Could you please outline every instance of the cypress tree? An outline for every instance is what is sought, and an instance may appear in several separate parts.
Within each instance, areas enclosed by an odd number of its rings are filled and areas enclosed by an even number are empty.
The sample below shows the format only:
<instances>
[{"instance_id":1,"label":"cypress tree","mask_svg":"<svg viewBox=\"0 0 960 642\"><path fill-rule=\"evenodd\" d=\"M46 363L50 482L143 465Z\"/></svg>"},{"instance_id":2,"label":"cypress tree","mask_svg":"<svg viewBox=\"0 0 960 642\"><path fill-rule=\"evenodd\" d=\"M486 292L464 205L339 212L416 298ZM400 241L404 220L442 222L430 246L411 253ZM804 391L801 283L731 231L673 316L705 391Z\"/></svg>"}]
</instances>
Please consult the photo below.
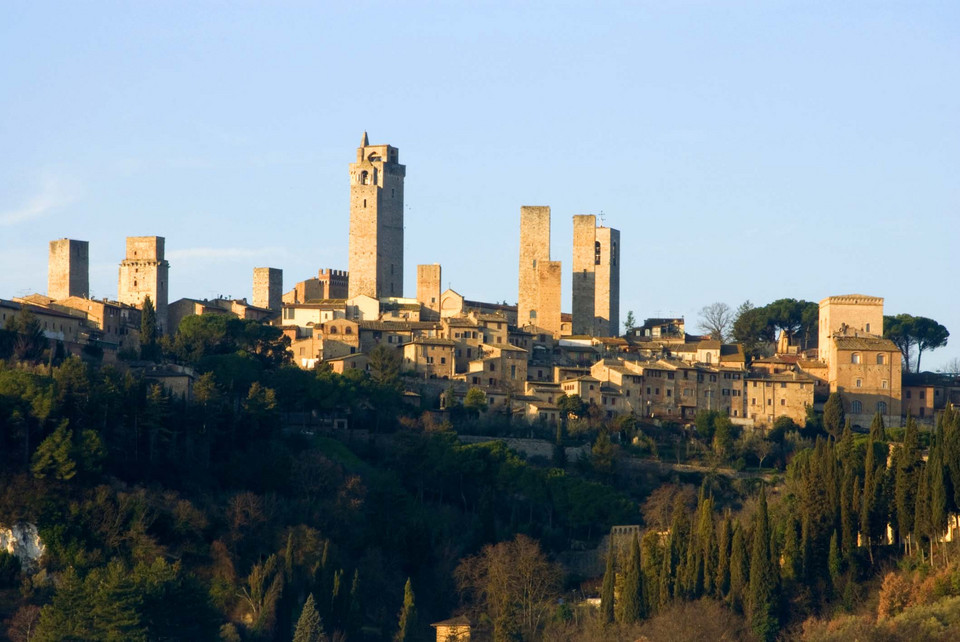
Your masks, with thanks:
<instances>
[{"instance_id":1,"label":"cypress tree","mask_svg":"<svg viewBox=\"0 0 960 642\"><path fill-rule=\"evenodd\" d=\"M665 548L659 575L658 588L659 601L658 602L658 610L663 611L669 604L672 598L673 592L673 549L672 545L669 541Z\"/></svg>"},{"instance_id":2,"label":"cypress tree","mask_svg":"<svg viewBox=\"0 0 960 642\"><path fill-rule=\"evenodd\" d=\"M835 439L839 439L841 435L841 431L845 423L845 414L842 399L839 392L833 392L829 396L824 406L824 413L823 418L824 426L828 433Z\"/></svg>"},{"instance_id":3,"label":"cypress tree","mask_svg":"<svg viewBox=\"0 0 960 642\"><path fill-rule=\"evenodd\" d=\"M844 476L840 504L840 541L844 559L849 561L857 546L857 512L854 505L854 499L856 480L851 470L847 470Z\"/></svg>"},{"instance_id":4,"label":"cypress tree","mask_svg":"<svg viewBox=\"0 0 960 642\"><path fill-rule=\"evenodd\" d=\"M725 517L721 522L718 535L717 548L717 576L715 582L715 594L717 598L722 600L728 595L730 586L730 561L732 530L732 525L729 517Z\"/></svg>"},{"instance_id":5,"label":"cypress tree","mask_svg":"<svg viewBox=\"0 0 960 642\"><path fill-rule=\"evenodd\" d=\"M941 439L941 435L937 435L935 443L931 450L929 460L927 465L929 494L929 535L931 539L931 564L934 564L933 549L933 543L938 540L947 528L948 516L947 496L944 471L943 450Z\"/></svg>"},{"instance_id":6,"label":"cypress tree","mask_svg":"<svg viewBox=\"0 0 960 642\"><path fill-rule=\"evenodd\" d=\"M916 495L914 518L914 538L920 552L921 560L923 559L922 540L929 536L930 530L929 526L930 516L930 496L928 478L927 465L921 463L918 473L918 485Z\"/></svg>"},{"instance_id":7,"label":"cypress tree","mask_svg":"<svg viewBox=\"0 0 960 642\"><path fill-rule=\"evenodd\" d=\"M625 624L631 624L644 617L643 607L644 603L642 580L642 571L641 554L638 537L632 536L631 540L629 561L625 570L620 601L618 605L618 621Z\"/></svg>"},{"instance_id":8,"label":"cypress tree","mask_svg":"<svg viewBox=\"0 0 960 642\"><path fill-rule=\"evenodd\" d=\"M141 352L140 357L144 360L155 361L159 359L158 332L156 312L154 305L149 296L146 296L142 305L141 312L140 342Z\"/></svg>"},{"instance_id":9,"label":"cypress tree","mask_svg":"<svg viewBox=\"0 0 960 642\"><path fill-rule=\"evenodd\" d=\"M415 598L410 578L408 576L404 589L404 594L403 607L399 618L398 631L394 639L395 642L413 642L420 639L418 632L417 611L415 603Z\"/></svg>"},{"instance_id":10,"label":"cypress tree","mask_svg":"<svg viewBox=\"0 0 960 642\"><path fill-rule=\"evenodd\" d=\"M800 540L797 531L797 526L796 519L792 516L788 516L785 523L783 556L784 560L783 574L785 579L796 581L800 581L803 571L803 555L800 546Z\"/></svg>"},{"instance_id":11,"label":"cypress tree","mask_svg":"<svg viewBox=\"0 0 960 642\"><path fill-rule=\"evenodd\" d=\"M747 605L748 616L752 629L761 640L771 642L775 639L779 627L778 610L779 605L778 584L778 574L771 555L771 533L765 493L762 489L755 523L751 548Z\"/></svg>"},{"instance_id":12,"label":"cypress tree","mask_svg":"<svg viewBox=\"0 0 960 642\"><path fill-rule=\"evenodd\" d=\"M883 418L879 410L875 414L871 422L870 429L870 441L886 442L887 440Z\"/></svg>"},{"instance_id":13,"label":"cypress tree","mask_svg":"<svg viewBox=\"0 0 960 642\"><path fill-rule=\"evenodd\" d=\"M614 616L614 599L615 575L614 552L614 543L611 536L608 548L605 573L604 572L601 594L601 611L604 622L609 623L613 622Z\"/></svg>"},{"instance_id":14,"label":"cypress tree","mask_svg":"<svg viewBox=\"0 0 960 642\"><path fill-rule=\"evenodd\" d=\"M346 628L348 635L356 635L360 632L362 625L362 611L360 601L360 589L359 570L355 569L351 585L346 623Z\"/></svg>"},{"instance_id":15,"label":"cypress tree","mask_svg":"<svg viewBox=\"0 0 960 642\"><path fill-rule=\"evenodd\" d=\"M914 419L908 416L902 446L898 452L894 486L894 501L896 509L896 523L899 537L906 548L909 537L913 530L917 484L917 472L920 460L918 428Z\"/></svg>"},{"instance_id":16,"label":"cypress tree","mask_svg":"<svg viewBox=\"0 0 960 642\"><path fill-rule=\"evenodd\" d=\"M731 546L730 569L730 587L728 595L728 602L735 611L742 613L744 609L744 595L749 575L749 559L744 530L738 521L734 527Z\"/></svg>"},{"instance_id":17,"label":"cypress tree","mask_svg":"<svg viewBox=\"0 0 960 642\"><path fill-rule=\"evenodd\" d=\"M831 536L829 548L828 563L828 567L832 584L834 589L838 589L842 571L842 555L840 550L838 534L835 530Z\"/></svg>"},{"instance_id":18,"label":"cypress tree","mask_svg":"<svg viewBox=\"0 0 960 642\"><path fill-rule=\"evenodd\" d=\"M864 543L868 550L871 563L873 563L872 547L873 525L873 517L875 510L876 481L875 452L872 440L868 440L864 468L864 482L860 510L860 529Z\"/></svg>"}]
</instances>

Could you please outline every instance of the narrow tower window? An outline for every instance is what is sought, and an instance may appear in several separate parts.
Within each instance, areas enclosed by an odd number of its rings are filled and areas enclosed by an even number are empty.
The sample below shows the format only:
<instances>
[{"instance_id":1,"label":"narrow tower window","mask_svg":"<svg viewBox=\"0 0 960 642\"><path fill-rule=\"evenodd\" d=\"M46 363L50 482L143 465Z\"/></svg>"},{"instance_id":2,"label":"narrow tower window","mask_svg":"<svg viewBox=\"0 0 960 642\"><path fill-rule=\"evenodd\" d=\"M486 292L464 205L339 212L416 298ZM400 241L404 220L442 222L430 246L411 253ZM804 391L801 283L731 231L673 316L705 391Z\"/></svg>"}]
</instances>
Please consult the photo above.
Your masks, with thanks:
<instances>
[{"instance_id":1,"label":"narrow tower window","mask_svg":"<svg viewBox=\"0 0 960 642\"><path fill-rule=\"evenodd\" d=\"M595 241L595 265L600 265L601 261L601 244L599 241Z\"/></svg>"},{"instance_id":2,"label":"narrow tower window","mask_svg":"<svg viewBox=\"0 0 960 642\"><path fill-rule=\"evenodd\" d=\"M365 185L369 184L369 173L366 171L362 171L360 175L360 184Z\"/></svg>"}]
</instances>

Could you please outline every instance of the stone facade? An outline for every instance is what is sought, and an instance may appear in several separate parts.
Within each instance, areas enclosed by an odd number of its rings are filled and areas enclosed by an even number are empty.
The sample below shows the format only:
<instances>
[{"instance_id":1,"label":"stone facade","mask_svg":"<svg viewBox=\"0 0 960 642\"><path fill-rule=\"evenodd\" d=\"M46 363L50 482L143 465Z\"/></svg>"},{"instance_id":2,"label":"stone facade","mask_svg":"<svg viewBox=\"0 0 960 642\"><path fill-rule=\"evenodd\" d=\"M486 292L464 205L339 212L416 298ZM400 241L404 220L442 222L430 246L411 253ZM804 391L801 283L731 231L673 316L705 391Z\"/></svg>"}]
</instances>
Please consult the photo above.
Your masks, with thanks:
<instances>
[{"instance_id":1,"label":"stone facade","mask_svg":"<svg viewBox=\"0 0 960 642\"><path fill-rule=\"evenodd\" d=\"M279 311L282 305L283 285L283 274L281 269L266 267L255 267L253 274L253 305L258 307L265 308L275 311Z\"/></svg>"},{"instance_id":2,"label":"stone facade","mask_svg":"<svg viewBox=\"0 0 960 642\"><path fill-rule=\"evenodd\" d=\"M320 282L321 294L320 298L327 299L344 299L349 298L349 272L342 270L338 270L327 268L319 270L317 280Z\"/></svg>"},{"instance_id":3,"label":"stone facade","mask_svg":"<svg viewBox=\"0 0 960 642\"><path fill-rule=\"evenodd\" d=\"M357 162L350 165L349 298L362 294L377 298L403 295L403 197L405 166L399 164L398 150L388 145L370 146L365 132L357 152Z\"/></svg>"},{"instance_id":4,"label":"stone facade","mask_svg":"<svg viewBox=\"0 0 960 642\"><path fill-rule=\"evenodd\" d=\"M50 242L49 251L48 276L48 296L53 299L64 299L72 296L89 297L89 243L85 241L74 240L65 238Z\"/></svg>"},{"instance_id":5,"label":"stone facade","mask_svg":"<svg viewBox=\"0 0 960 642\"><path fill-rule=\"evenodd\" d=\"M162 333L169 332L168 321L168 276L169 264L164 257L165 238L156 236L126 237L126 258L120 263L118 290L118 301L141 308L145 299L149 295L156 311L158 330Z\"/></svg>"},{"instance_id":6,"label":"stone facade","mask_svg":"<svg viewBox=\"0 0 960 642\"><path fill-rule=\"evenodd\" d=\"M578 215L573 217L573 266L572 283L573 319L572 334L607 337L619 335L619 256L620 234L618 230L606 227L597 227L595 215Z\"/></svg>"},{"instance_id":7,"label":"stone facade","mask_svg":"<svg viewBox=\"0 0 960 642\"><path fill-rule=\"evenodd\" d=\"M440 318L441 304L441 266L437 264L417 265L417 299L423 309L420 317L425 320L436 320Z\"/></svg>"},{"instance_id":8,"label":"stone facade","mask_svg":"<svg viewBox=\"0 0 960 642\"><path fill-rule=\"evenodd\" d=\"M881 337L883 332L883 298L856 294L851 295L831 296L819 301L819 325L818 325L820 360L827 362L829 357L828 351L829 339L835 333L861 333Z\"/></svg>"},{"instance_id":9,"label":"stone facade","mask_svg":"<svg viewBox=\"0 0 960 642\"><path fill-rule=\"evenodd\" d=\"M797 425L803 426L806 420L807 407L814 404L815 379L800 372L787 372L774 374L755 372L745 376L745 392L746 416L754 421L757 426L771 427L780 416L790 417Z\"/></svg>"}]
</instances>

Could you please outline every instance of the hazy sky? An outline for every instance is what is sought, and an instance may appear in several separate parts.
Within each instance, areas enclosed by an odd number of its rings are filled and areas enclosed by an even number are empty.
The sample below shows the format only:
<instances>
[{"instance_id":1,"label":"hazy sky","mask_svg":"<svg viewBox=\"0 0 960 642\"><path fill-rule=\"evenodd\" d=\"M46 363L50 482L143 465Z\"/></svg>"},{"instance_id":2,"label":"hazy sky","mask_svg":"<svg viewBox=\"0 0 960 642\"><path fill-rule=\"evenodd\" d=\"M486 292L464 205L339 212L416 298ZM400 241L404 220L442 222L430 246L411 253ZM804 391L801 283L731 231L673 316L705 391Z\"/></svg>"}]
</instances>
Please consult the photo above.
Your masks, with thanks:
<instances>
[{"instance_id":1,"label":"hazy sky","mask_svg":"<svg viewBox=\"0 0 960 642\"><path fill-rule=\"evenodd\" d=\"M954 333L949 346L923 357L932 369L960 353L960 2L939 2L485 2L17 2L0 3L0 298L45 291L48 241L62 236L90 241L92 294L114 298L126 235L166 236L171 297L250 296L253 266L281 267L287 289L323 267L347 269L348 168L365 129L372 144L392 144L407 167L405 294L415 296L416 264L440 262L444 284L473 299L516 302L519 206L552 206L552 258L564 262L565 309L569 309L572 214L603 212L605 223L622 231L622 316L684 315L695 327L699 308L714 301L763 304L784 296L816 301L833 294L862 293L886 297L885 311L934 317Z\"/></svg>"}]
</instances>

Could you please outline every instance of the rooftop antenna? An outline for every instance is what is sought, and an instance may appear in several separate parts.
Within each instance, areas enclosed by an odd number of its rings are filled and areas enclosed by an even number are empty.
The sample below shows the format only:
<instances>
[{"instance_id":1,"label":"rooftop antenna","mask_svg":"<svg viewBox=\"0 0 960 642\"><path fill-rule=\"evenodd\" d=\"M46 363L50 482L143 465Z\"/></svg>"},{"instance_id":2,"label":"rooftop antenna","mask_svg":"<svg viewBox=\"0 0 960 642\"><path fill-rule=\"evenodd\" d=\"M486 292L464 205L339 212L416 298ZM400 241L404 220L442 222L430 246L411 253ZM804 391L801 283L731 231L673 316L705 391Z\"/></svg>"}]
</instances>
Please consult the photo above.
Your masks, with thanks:
<instances>
[{"instance_id":1,"label":"rooftop antenna","mask_svg":"<svg viewBox=\"0 0 960 642\"><path fill-rule=\"evenodd\" d=\"M601 226L603 226L605 222L605 218L603 210L600 210L599 215Z\"/></svg>"}]
</instances>

